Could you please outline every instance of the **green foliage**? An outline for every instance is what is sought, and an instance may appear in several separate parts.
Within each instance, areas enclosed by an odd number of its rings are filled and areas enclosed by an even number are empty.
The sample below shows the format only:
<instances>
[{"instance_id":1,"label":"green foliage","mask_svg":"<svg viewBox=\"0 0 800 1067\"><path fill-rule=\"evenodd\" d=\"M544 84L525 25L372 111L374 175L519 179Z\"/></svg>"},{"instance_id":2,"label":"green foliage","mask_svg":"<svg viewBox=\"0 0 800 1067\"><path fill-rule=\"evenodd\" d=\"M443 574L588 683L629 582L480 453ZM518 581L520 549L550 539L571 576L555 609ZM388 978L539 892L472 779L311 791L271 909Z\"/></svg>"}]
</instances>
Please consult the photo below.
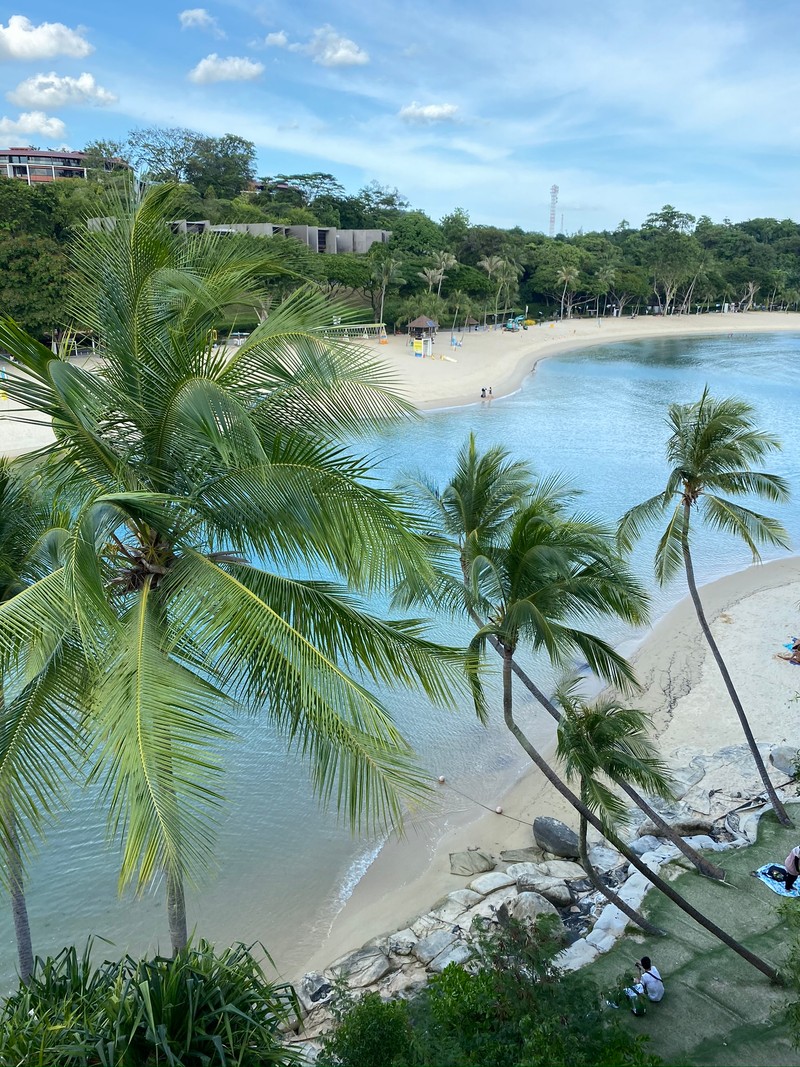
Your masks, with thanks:
<instances>
[{"instance_id":1,"label":"green foliage","mask_svg":"<svg viewBox=\"0 0 800 1067\"><path fill-rule=\"evenodd\" d=\"M646 1039L625 1029L618 1013L608 1010L591 980L581 973L560 973L553 960L563 946L552 920L544 919L529 929L513 922L481 940L476 955L466 969L452 964L432 979L410 1004L382 1001L375 993L354 1004L346 1002L339 1027L327 1041L321 1063L328 1067L531 1067L613 1065L657 1065L661 1060L646 1051Z\"/></svg>"},{"instance_id":2,"label":"green foliage","mask_svg":"<svg viewBox=\"0 0 800 1067\"><path fill-rule=\"evenodd\" d=\"M204 940L173 957L136 960L130 957L96 967L91 958L91 942L80 956L72 946L51 959L37 960L32 980L9 996L0 1010L0 1062L9 1065L69 1067L92 1063L108 1066L145 1067L159 1062L179 1067L199 1067L211 1063L241 1067L292 1063L292 1055L279 1044L279 1027L297 1010L292 987L269 982L251 949L239 943L219 954Z\"/></svg>"},{"instance_id":3,"label":"green foliage","mask_svg":"<svg viewBox=\"0 0 800 1067\"><path fill-rule=\"evenodd\" d=\"M63 325L65 318L65 300L69 277L68 263L62 247L50 237L21 234L13 236L0 234L0 306L2 313L14 319L30 333L39 339L50 338L56 329Z\"/></svg>"}]
</instances>

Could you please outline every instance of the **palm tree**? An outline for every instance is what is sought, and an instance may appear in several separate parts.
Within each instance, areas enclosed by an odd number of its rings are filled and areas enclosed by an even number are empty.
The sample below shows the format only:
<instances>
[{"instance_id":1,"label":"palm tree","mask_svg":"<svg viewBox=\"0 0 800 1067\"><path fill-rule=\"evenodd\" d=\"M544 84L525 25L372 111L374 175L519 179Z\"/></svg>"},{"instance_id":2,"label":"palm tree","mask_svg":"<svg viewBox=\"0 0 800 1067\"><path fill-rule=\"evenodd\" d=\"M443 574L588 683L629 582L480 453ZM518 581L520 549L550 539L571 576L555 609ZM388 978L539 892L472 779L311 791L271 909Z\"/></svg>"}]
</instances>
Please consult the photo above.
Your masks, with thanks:
<instances>
[{"instance_id":1,"label":"palm tree","mask_svg":"<svg viewBox=\"0 0 800 1067\"><path fill-rule=\"evenodd\" d=\"M618 527L619 544L629 547L646 528L667 516L667 525L655 552L655 575L660 584L666 584L683 565L696 614L741 725L766 792L781 824L793 825L772 784L740 698L707 621L695 578L691 547L691 516L697 512L710 528L730 533L742 540L751 551L754 563L759 560L758 543L788 547L788 535L778 520L758 514L729 498L753 495L772 502L786 501L789 491L786 481L777 475L754 470L753 465L781 446L776 437L756 428L752 406L735 398L718 400L710 396L706 386L698 403L670 405L666 422L672 430L665 449L670 471L664 491L625 512Z\"/></svg>"},{"instance_id":2,"label":"palm tree","mask_svg":"<svg viewBox=\"0 0 800 1067\"><path fill-rule=\"evenodd\" d=\"M564 315L564 308L568 290L571 296L567 304L567 317L571 318L572 302L571 295L575 288L579 277L579 272L578 268L574 266L566 265L558 271L557 275L558 281L563 283L563 287L561 297L561 304L560 317L563 321Z\"/></svg>"},{"instance_id":3,"label":"palm tree","mask_svg":"<svg viewBox=\"0 0 800 1067\"><path fill-rule=\"evenodd\" d=\"M475 436L471 434L458 455L453 476L442 491L422 477L409 482L406 487L423 509L432 534L443 548L437 559L439 567L446 567L448 558L457 558L462 585L468 586L471 560L481 551L481 545L504 539L516 512L531 492L532 475L528 464L511 460L508 451L496 445L482 453L478 451ZM669 839L703 875L719 880L724 879L725 871L692 848L634 787L626 778L615 783L652 821L661 835ZM512 671L527 689L557 723L561 720L561 712L513 658ZM407 582L402 594L410 604L415 599L436 603L443 596L439 589L432 596L423 584ZM470 602L454 597L452 588L444 599L460 611L466 609L475 625L481 629L485 620ZM501 643L490 637L489 642L498 654L502 655Z\"/></svg>"},{"instance_id":4,"label":"palm tree","mask_svg":"<svg viewBox=\"0 0 800 1067\"><path fill-rule=\"evenodd\" d=\"M27 983L33 971L33 950L25 891L25 857L47 822L64 803L63 788L72 775L82 733L80 722L72 712L75 700L54 700L53 683L59 661L71 668L73 694L83 672L70 652L66 636L49 649L37 648L31 658L42 657L35 670L0 673L0 844L11 901L20 978ZM33 481L30 471L16 472L7 460L0 459L0 605L22 592L43 566L49 514L43 502L32 489Z\"/></svg>"},{"instance_id":5,"label":"palm tree","mask_svg":"<svg viewBox=\"0 0 800 1067\"><path fill-rule=\"evenodd\" d=\"M500 275L504 265L504 260L498 256L495 255L482 258L477 265L485 270L490 280L496 275ZM503 282L501 280L495 295L495 308L494 317L496 326L498 311L499 297Z\"/></svg>"},{"instance_id":6,"label":"palm tree","mask_svg":"<svg viewBox=\"0 0 800 1067\"><path fill-rule=\"evenodd\" d=\"M632 782L654 795L672 798L671 777L647 735L648 716L639 709L625 707L615 696L602 696L592 702L581 699L579 692L581 679L573 674L559 683L555 698L563 713L559 721L557 753L563 764L568 778L578 778L580 800L591 810L597 812L607 829L605 837L616 844L615 824L627 822L629 813L620 798L603 780ZM579 851L581 862L594 886L601 888L600 880L589 858L587 842L587 818L581 813L579 831Z\"/></svg>"},{"instance_id":7,"label":"palm tree","mask_svg":"<svg viewBox=\"0 0 800 1067\"><path fill-rule=\"evenodd\" d=\"M434 284L441 283L443 276L443 271L435 268L426 268L423 270L418 272L417 276L424 280L428 286L428 292L431 293Z\"/></svg>"},{"instance_id":8,"label":"palm tree","mask_svg":"<svg viewBox=\"0 0 800 1067\"><path fill-rule=\"evenodd\" d=\"M458 261L455 255L448 251L438 251L433 253L433 257L436 269L439 274L437 292L437 296L441 297L441 289L443 281L446 276L446 272L456 265Z\"/></svg>"},{"instance_id":9,"label":"palm tree","mask_svg":"<svg viewBox=\"0 0 800 1067\"><path fill-rule=\"evenodd\" d=\"M250 250L223 239L188 240L167 229L170 193L156 188L130 214L121 209L111 233L79 235L76 247L76 291L70 312L97 340L102 361L96 369L76 368L6 319L0 321L0 342L26 372L6 382L12 399L52 418L58 433L45 458L75 514L61 546L58 566L0 605L0 669L3 677L42 660L37 649L57 645L66 630L77 633L94 670L82 704L92 744L92 779L102 783L111 832L122 839L121 884L142 888L164 875L173 951L187 943L184 885L212 863L215 821L223 801L220 744L233 728L237 709L269 715L288 742L311 761L314 788L324 801L334 800L356 827L400 820L403 803L425 795L409 747L363 679L419 686L432 700L449 702L462 683L460 656L423 640L417 621L384 622L365 611L356 593L380 588L427 564L421 546L395 496L368 484L370 465L340 444L341 436L408 413L381 364L323 334L333 315L319 293L302 289L281 305L235 351L211 346L210 331L227 307L259 306L263 278L284 269L270 241ZM321 570L334 577L326 580L305 577Z\"/></svg>"},{"instance_id":10,"label":"palm tree","mask_svg":"<svg viewBox=\"0 0 800 1067\"><path fill-rule=\"evenodd\" d=\"M385 297L388 286L399 278L402 261L399 257L390 255L373 267L373 277L380 284L380 306L378 322L382 324L384 311Z\"/></svg>"}]
</instances>

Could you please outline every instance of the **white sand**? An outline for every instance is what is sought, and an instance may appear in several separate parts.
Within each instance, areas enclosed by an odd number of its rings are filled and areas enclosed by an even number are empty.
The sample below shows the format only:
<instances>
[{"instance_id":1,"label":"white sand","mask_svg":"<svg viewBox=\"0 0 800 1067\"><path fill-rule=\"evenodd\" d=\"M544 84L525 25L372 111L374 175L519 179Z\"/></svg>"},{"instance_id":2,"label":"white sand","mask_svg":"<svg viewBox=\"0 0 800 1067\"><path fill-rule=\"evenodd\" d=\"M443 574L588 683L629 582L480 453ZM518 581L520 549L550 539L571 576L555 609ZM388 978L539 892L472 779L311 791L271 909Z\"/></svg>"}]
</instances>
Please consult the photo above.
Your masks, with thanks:
<instances>
[{"instance_id":1,"label":"white sand","mask_svg":"<svg viewBox=\"0 0 800 1067\"><path fill-rule=\"evenodd\" d=\"M448 853L475 844L494 852L532 844L530 824L538 812L574 821L561 799L534 768L514 784L502 802L504 815L480 811L465 802L446 825L430 815L410 825L404 842L390 841L360 883L304 970L323 967L339 955L427 910L438 897L466 882L449 874ZM482 386L492 386L495 397L514 392L542 357L589 345L639 339L734 333L738 335L777 331L800 331L798 315L753 313L745 315L622 319L537 326L515 334L491 333L464 334L462 349L449 348L449 330L441 333L434 350L458 361L416 358L402 337L374 349L392 366L401 389L421 410L478 402ZM702 592L710 620L749 714L757 740L766 745L787 741L800 745L799 668L777 657L789 635L800 634L800 560L792 558L749 569L706 586ZM692 756L743 743L740 727L705 646L690 603L683 601L657 624L634 658L645 691L640 702L652 712L662 755L676 768L687 766ZM0 454L17 454L53 440L49 427L9 422L11 404L0 395ZM521 711L519 721L546 756L552 753L555 726L546 714L531 710ZM719 787L732 790L743 783L733 783L722 775Z\"/></svg>"}]
</instances>

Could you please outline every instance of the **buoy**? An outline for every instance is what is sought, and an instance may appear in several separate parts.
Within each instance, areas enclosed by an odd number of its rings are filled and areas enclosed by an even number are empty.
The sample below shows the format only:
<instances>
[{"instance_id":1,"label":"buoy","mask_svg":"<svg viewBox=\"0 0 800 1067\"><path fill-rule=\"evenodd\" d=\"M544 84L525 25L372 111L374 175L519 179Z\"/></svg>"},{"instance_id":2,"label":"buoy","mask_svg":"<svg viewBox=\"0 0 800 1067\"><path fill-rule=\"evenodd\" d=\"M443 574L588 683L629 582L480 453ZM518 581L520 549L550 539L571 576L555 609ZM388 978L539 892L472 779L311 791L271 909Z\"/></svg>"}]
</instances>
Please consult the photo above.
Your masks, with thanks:
<instances>
[{"instance_id":1,"label":"buoy","mask_svg":"<svg viewBox=\"0 0 800 1067\"><path fill-rule=\"evenodd\" d=\"M496 806L495 810L497 814L503 814L503 808L500 806Z\"/></svg>"},{"instance_id":2,"label":"buoy","mask_svg":"<svg viewBox=\"0 0 800 1067\"><path fill-rule=\"evenodd\" d=\"M440 775L438 778L438 782L441 784L444 784L446 780L444 775Z\"/></svg>"}]
</instances>

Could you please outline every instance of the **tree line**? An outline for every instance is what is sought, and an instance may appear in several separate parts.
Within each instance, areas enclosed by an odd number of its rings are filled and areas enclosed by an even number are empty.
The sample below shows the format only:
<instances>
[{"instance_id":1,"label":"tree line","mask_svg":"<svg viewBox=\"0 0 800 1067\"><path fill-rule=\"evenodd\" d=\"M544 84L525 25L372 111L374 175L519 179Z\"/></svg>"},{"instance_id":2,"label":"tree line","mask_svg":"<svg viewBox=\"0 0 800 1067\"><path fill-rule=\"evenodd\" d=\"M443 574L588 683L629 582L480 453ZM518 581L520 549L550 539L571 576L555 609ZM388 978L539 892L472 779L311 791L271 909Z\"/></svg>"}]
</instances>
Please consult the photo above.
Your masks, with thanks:
<instances>
[{"instance_id":1,"label":"tree line","mask_svg":"<svg viewBox=\"0 0 800 1067\"><path fill-rule=\"evenodd\" d=\"M352 194L330 173L255 175L255 144L230 133L216 139L185 129L135 129L122 142L96 141L87 145L90 178L30 187L13 179L0 180L0 306L41 339L68 324L65 301L68 276L65 246L89 217L109 215L131 174L105 171L101 161L109 156L127 159L143 182L178 186L171 205L175 217L221 224L250 222L346 228L372 228L392 231L390 241L373 245L367 254L318 255L293 239L285 252L295 274L318 285L325 293L358 308L369 317L399 328L422 313L446 328L460 329L470 322L490 324L524 312L534 318L636 314L700 314L725 308L797 310L800 300L800 224L769 218L714 223L708 215L697 218L668 204L649 215L637 229L624 220L613 230L547 237L538 232L471 223L467 210L457 207L437 221L412 206L399 191L371 182ZM269 283L276 297L282 299L291 283L286 277Z\"/></svg>"}]
</instances>

